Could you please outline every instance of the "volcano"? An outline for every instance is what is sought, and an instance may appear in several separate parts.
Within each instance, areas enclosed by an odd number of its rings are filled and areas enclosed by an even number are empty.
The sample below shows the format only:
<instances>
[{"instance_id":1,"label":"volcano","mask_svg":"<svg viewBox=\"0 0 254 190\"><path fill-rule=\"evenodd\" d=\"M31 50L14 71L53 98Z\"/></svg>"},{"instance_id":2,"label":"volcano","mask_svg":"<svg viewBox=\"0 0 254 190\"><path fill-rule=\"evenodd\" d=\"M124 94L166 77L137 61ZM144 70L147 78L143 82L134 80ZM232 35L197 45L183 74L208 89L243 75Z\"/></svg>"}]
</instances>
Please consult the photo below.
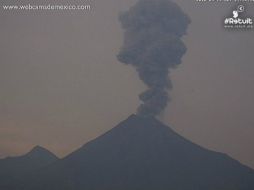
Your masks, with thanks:
<instances>
[{"instance_id":1,"label":"volcano","mask_svg":"<svg viewBox=\"0 0 254 190\"><path fill-rule=\"evenodd\" d=\"M88 190L194 190L254 190L254 171L225 154L208 150L187 140L159 121L152 117L143 117L135 115L131 115L130 117L105 134L86 144L76 151L64 158L32 174L27 176L22 185L16 188L20 190Z\"/></svg>"}]
</instances>

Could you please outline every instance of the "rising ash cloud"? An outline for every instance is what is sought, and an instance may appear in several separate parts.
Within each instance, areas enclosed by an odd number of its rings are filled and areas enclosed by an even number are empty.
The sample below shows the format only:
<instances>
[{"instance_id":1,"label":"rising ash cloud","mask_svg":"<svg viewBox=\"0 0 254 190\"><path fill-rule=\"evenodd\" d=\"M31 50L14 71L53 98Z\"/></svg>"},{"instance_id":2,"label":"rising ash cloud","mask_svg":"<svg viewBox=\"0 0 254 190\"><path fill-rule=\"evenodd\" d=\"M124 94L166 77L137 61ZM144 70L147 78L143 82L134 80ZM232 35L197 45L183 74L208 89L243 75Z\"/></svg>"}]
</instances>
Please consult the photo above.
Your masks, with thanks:
<instances>
[{"instance_id":1,"label":"rising ash cloud","mask_svg":"<svg viewBox=\"0 0 254 190\"><path fill-rule=\"evenodd\" d=\"M168 92L172 87L172 83L170 79L170 73L171 69L175 68L181 63L181 59L186 51L186 47L180 38L186 34L187 27L190 22L189 18L180 8L177 4L167 0L141 0L126 12L120 15L119 19L122 25L124 32L124 43L117 57L121 63L133 65L136 69L140 79L145 83L148 88L145 92L141 93L139 97L142 102L137 111L139 115L146 116L155 116L160 114L165 108L170 99Z\"/></svg>"}]
</instances>

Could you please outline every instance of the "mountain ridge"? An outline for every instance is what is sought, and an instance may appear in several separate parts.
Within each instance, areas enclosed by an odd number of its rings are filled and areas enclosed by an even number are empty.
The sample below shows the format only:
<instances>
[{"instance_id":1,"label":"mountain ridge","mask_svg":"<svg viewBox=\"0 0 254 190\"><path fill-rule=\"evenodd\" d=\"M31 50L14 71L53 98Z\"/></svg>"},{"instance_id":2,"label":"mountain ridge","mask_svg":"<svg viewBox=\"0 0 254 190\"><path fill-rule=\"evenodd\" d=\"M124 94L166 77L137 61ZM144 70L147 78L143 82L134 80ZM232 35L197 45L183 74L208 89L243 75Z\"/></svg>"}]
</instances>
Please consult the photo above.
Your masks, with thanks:
<instances>
[{"instance_id":1,"label":"mountain ridge","mask_svg":"<svg viewBox=\"0 0 254 190\"><path fill-rule=\"evenodd\" d=\"M27 174L35 171L45 167L46 166L58 160L58 157L57 157L52 153L46 149L42 147L38 146L36 146L24 155L12 157L5 157L7 158L0 159L0 189L6 189L6 187L12 186L12 184L21 179Z\"/></svg>"}]
</instances>

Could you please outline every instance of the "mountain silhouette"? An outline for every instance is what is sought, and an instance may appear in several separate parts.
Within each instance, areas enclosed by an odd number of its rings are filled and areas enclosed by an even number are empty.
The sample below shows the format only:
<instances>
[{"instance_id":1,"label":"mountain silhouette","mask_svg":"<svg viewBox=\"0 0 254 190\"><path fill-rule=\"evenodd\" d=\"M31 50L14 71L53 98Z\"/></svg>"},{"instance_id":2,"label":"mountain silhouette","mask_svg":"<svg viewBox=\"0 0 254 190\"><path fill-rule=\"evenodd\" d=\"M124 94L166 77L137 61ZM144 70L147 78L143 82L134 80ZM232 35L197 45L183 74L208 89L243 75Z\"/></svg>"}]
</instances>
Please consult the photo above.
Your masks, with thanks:
<instances>
[{"instance_id":1,"label":"mountain silhouette","mask_svg":"<svg viewBox=\"0 0 254 190\"><path fill-rule=\"evenodd\" d=\"M229 190L254 190L254 171L231 158L225 154L205 149L187 140L176 133L171 129L154 118L131 115L130 117L105 134L86 144L76 151L66 157L43 169L29 177L29 180L17 189L30 190L124 190Z\"/></svg>"},{"instance_id":2,"label":"mountain silhouette","mask_svg":"<svg viewBox=\"0 0 254 190\"><path fill-rule=\"evenodd\" d=\"M9 157L2 159L0 159L0 188L1 190L7 188L5 187L11 184L11 185L18 180L28 173L33 172L42 168L58 160L58 159L54 154L42 147L38 146L36 146L30 151L26 154L21 156L13 157Z\"/></svg>"}]
</instances>

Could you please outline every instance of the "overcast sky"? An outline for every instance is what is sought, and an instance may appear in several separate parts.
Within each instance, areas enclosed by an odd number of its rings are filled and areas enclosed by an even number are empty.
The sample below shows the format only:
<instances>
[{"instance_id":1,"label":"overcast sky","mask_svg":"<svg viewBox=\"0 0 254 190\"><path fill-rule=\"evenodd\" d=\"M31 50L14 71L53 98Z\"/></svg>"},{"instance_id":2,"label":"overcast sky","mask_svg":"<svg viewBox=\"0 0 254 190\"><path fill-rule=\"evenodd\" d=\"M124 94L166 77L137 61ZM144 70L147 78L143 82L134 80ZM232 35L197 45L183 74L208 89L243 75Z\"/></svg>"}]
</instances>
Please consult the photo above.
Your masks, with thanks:
<instances>
[{"instance_id":1,"label":"overcast sky","mask_svg":"<svg viewBox=\"0 0 254 190\"><path fill-rule=\"evenodd\" d=\"M110 129L134 112L139 104L138 96L145 88L132 67L121 64L117 61L116 56L123 41L123 33L117 15L134 4L137 0L79 0L51 1L43 1L56 4L63 2L78 4L91 4L93 8L89 11L40 11L9 12L0 10L0 85L1 89L0 100L0 157L23 154L36 145L44 146L61 157L73 151L85 143ZM185 137L207 148L225 153L254 168L254 100L254 63L253 59L254 39L254 29L247 31L229 31L223 28L223 18L229 16L237 4L231 3L198 3L193 0L175 0L190 17L192 21L184 40L188 49L183 59L183 63L171 73L174 87L171 92L172 100L164 114L159 118ZM246 9L246 13L254 17L254 3L248 3ZM10 4L15 1L3 0L0 4ZM34 3L37 1L21 1L25 3Z\"/></svg>"}]
</instances>

